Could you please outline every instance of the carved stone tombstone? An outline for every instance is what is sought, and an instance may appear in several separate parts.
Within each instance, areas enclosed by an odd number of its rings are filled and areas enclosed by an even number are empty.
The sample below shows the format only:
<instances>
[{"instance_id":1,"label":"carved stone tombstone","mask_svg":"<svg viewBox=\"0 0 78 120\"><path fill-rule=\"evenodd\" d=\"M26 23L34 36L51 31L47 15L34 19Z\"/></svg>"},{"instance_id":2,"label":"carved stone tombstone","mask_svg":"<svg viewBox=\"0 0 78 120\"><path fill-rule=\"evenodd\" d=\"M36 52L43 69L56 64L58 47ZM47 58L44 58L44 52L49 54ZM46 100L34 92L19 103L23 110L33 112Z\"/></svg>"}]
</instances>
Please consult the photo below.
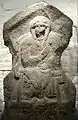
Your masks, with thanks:
<instances>
[{"instance_id":1,"label":"carved stone tombstone","mask_svg":"<svg viewBox=\"0 0 78 120\"><path fill-rule=\"evenodd\" d=\"M10 51L12 55L12 69L10 73L5 77L4 82L4 92L5 108L4 110L7 120L63 120L67 120L66 116L74 111L75 107L75 87L71 81L67 78L62 68L61 63L61 57L62 53L68 45L69 42L72 35L72 24L73 24L72 20L56 8L44 2L40 2L36 4L27 8L25 11L18 13L4 24L3 34L4 40L5 45L8 46Z\"/></svg>"}]
</instances>

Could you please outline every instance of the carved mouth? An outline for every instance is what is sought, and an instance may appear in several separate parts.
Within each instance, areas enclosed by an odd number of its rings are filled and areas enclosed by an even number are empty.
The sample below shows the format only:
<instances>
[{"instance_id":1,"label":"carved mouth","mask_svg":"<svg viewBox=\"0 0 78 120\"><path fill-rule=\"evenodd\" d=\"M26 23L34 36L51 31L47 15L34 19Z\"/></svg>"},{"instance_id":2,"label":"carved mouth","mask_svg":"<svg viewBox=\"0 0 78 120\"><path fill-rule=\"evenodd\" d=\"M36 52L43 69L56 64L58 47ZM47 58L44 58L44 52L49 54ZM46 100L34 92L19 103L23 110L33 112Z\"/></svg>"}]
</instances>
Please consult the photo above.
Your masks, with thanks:
<instances>
[{"instance_id":1,"label":"carved mouth","mask_svg":"<svg viewBox=\"0 0 78 120\"><path fill-rule=\"evenodd\" d=\"M45 30L44 30L40 32L36 31L35 32L36 38L43 38L45 35Z\"/></svg>"}]
</instances>

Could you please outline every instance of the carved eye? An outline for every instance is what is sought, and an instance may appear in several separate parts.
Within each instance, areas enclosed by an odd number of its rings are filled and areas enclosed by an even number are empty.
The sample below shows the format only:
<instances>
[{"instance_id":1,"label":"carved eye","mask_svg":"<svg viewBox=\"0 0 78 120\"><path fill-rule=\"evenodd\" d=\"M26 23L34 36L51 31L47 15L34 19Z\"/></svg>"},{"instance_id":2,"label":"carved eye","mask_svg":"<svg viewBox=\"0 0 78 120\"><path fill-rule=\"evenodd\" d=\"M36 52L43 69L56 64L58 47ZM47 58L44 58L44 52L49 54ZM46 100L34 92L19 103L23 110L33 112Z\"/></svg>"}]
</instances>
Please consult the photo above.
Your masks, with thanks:
<instances>
[{"instance_id":1,"label":"carved eye","mask_svg":"<svg viewBox=\"0 0 78 120\"><path fill-rule=\"evenodd\" d=\"M45 27L45 25L40 25L40 27Z\"/></svg>"},{"instance_id":2,"label":"carved eye","mask_svg":"<svg viewBox=\"0 0 78 120\"><path fill-rule=\"evenodd\" d=\"M35 29L35 26L34 26L32 27L31 28L31 29Z\"/></svg>"},{"instance_id":3,"label":"carved eye","mask_svg":"<svg viewBox=\"0 0 78 120\"><path fill-rule=\"evenodd\" d=\"M46 27L44 28L47 29L49 27L45 25L40 26L42 27Z\"/></svg>"},{"instance_id":4,"label":"carved eye","mask_svg":"<svg viewBox=\"0 0 78 120\"><path fill-rule=\"evenodd\" d=\"M34 29L39 27L40 26L36 25L32 27L30 28L33 29Z\"/></svg>"}]
</instances>

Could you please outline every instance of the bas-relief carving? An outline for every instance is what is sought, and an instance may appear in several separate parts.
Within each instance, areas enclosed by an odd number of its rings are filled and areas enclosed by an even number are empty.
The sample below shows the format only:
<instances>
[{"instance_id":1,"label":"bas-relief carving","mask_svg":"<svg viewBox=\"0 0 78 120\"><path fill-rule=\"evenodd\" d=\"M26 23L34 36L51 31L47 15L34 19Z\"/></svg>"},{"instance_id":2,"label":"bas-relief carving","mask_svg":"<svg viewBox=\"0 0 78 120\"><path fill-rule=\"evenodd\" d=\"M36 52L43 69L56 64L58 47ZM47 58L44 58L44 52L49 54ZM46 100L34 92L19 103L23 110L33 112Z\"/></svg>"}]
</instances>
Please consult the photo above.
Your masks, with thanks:
<instances>
[{"instance_id":1,"label":"bas-relief carving","mask_svg":"<svg viewBox=\"0 0 78 120\"><path fill-rule=\"evenodd\" d=\"M26 92L21 95L23 95L25 94L25 97L35 97L42 98L46 96L47 97L51 97L55 95L55 87L54 89L50 86L54 86L52 84L52 67L51 63L55 57L54 56L52 53L52 49L51 44L48 38L50 31L50 20L43 16L37 16L39 17L35 17L32 21L31 19L30 27L30 31L27 36L25 36L20 44L20 51L19 55L20 61L19 59L20 64L18 63L17 62L17 67L15 66L16 67L15 76L18 77L19 77L22 72L22 76L26 77L24 79L24 81L25 87L28 87L29 88L24 91ZM27 86L29 85L30 87ZM27 93L27 96L26 95Z\"/></svg>"},{"instance_id":2,"label":"bas-relief carving","mask_svg":"<svg viewBox=\"0 0 78 120\"><path fill-rule=\"evenodd\" d=\"M9 39L11 39L11 42L7 42L9 43L9 45L5 44L11 49L10 50L13 55L13 67L11 72L4 80L4 90L5 100L6 104L5 109L8 109L10 115L9 115L8 119L12 119L13 114L14 115L16 120L20 117L19 116L11 113L9 110L11 110L12 112L11 106L17 105L23 109L28 109L30 110L30 114L28 113L24 116L23 112L21 111L22 116L21 116L20 120L24 119L23 118L28 120L28 117L31 116L29 120L43 119L41 120L59 120L58 115L60 116L60 119L60 120L64 118L63 114L60 114L60 111L67 113L68 108L70 113L74 110L75 106L75 88L73 84L65 75L61 65L61 57L62 53L67 46L69 42L71 36L71 32L72 24L71 20L61 13L59 13L59 17L61 16L60 20L57 16L57 20L54 14L54 16L50 16L50 13L44 12L48 14L46 16L42 14L33 16L32 19L29 19L28 27L29 31L25 33L25 31L23 27L20 28L20 30L24 31L22 35L21 36L17 30L15 35L14 30L13 32L11 31L18 28L14 27L8 31ZM40 116L35 116L33 111L40 111L42 106L42 114L38 113L36 113ZM44 4L44 8L48 8L48 6L51 6L44 3L39 3L43 10L43 8L40 4ZM16 41L13 41L16 36L16 34L19 34L19 36L16 42L17 43L12 43ZM5 37L6 39L7 37L5 36L6 30L5 28L4 30L4 37L5 43L6 43ZM62 26L63 23L64 25L64 20L68 22L66 25L68 26ZM14 49L17 48L18 52L13 53L13 49ZM56 21L53 21L51 17L55 17ZM20 113L20 109L18 109L16 113ZM21 26L22 22L20 22L19 26ZM54 112L59 114L55 115ZM7 87L8 85L9 89L8 91ZM45 106L49 106L46 109ZM67 29L65 34L65 29ZM6 25L3 27L6 28ZM22 21L25 22L25 20ZM9 106L8 108L6 107ZM33 106L34 108L31 107ZM60 23L61 20L61 24Z\"/></svg>"}]
</instances>

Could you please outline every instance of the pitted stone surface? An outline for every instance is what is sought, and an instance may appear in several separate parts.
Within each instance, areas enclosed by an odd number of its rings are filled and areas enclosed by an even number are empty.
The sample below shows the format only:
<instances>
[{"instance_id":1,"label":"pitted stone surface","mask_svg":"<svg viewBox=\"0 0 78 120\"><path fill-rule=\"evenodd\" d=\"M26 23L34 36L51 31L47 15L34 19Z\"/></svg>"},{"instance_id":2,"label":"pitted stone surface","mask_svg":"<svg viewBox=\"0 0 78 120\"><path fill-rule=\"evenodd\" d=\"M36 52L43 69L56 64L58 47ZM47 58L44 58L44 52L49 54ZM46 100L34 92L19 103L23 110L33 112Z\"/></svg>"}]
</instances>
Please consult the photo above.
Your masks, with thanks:
<instances>
[{"instance_id":1,"label":"pitted stone surface","mask_svg":"<svg viewBox=\"0 0 78 120\"><path fill-rule=\"evenodd\" d=\"M4 26L3 34L4 40L5 45L8 46L10 51L12 55L12 69L10 73L5 77L4 82L4 99L6 104L5 105L5 114L8 120L40 120L63 120L67 119L67 116L72 113L75 108L75 99L76 95L75 88L74 84L67 78L62 68L61 63L61 57L62 53L68 45L71 37L72 35L72 24L73 24L70 18L69 18L56 8L44 2L41 2L29 7L26 11L21 12L17 14L5 23ZM66 116L63 115L66 114Z\"/></svg>"}]
</instances>

